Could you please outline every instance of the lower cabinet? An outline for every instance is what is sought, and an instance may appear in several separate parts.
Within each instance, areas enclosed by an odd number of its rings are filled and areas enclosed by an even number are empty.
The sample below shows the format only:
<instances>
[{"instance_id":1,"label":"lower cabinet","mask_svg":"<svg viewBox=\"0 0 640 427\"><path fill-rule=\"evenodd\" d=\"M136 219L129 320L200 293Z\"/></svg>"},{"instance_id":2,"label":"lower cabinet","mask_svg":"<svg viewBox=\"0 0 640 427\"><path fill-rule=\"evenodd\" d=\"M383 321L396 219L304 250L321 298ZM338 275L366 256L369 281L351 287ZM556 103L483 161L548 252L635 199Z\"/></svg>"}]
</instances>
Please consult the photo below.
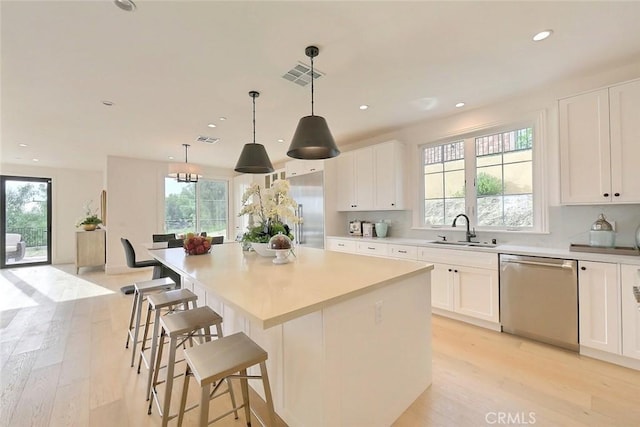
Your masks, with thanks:
<instances>
[{"instance_id":1,"label":"lower cabinet","mask_svg":"<svg viewBox=\"0 0 640 427\"><path fill-rule=\"evenodd\" d=\"M104 266L106 261L106 234L105 230L99 229L100 230L88 231L76 231L76 249L75 260L76 274L78 274L81 267Z\"/></svg>"},{"instance_id":2,"label":"lower cabinet","mask_svg":"<svg viewBox=\"0 0 640 427\"><path fill-rule=\"evenodd\" d=\"M633 358L640 359L640 265L621 265L621 290L622 326L622 351L624 356Z\"/></svg>"},{"instance_id":3,"label":"lower cabinet","mask_svg":"<svg viewBox=\"0 0 640 427\"><path fill-rule=\"evenodd\" d=\"M341 239L331 238L327 238L325 247L331 251L351 253L356 253L356 240Z\"/></svg>"},{"instance_id":4,"label":"lower cabinet","mask_svg":"<svg viewBox=\"0 0 640 427\"><path fill-rule=\"evenodd\" d=\"M497 325L499 321L499 279L497 263L497 254L491 253L476 253L468 251L460 251L444 249L419 248L418 259L420 260L434 263L434 269L432 273L432 307L468 317L493 323ZM448 263L452 261L456 263Z\"/></svg>"},{"instance_id":5,"label":"lower cabinet","mask_svg":"<svg viewBox=\"0 0 640 427\"><path fill-rule=\"evenodd\" d=\"M618 264L597 262L580 261L578 273L579 287L579 319L580 345L586 347L619 354L621 349L620 328L620 302L618 272Z\"/></svg>"}]
</instances>

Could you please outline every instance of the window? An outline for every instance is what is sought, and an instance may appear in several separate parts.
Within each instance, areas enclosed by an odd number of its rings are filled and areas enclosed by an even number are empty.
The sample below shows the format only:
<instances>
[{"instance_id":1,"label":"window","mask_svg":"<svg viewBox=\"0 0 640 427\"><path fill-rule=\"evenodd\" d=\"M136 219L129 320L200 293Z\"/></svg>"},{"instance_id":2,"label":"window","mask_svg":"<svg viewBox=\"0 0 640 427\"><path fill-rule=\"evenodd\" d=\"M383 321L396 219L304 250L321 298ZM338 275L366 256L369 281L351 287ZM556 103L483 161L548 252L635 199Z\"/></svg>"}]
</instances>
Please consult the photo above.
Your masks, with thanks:
<instances>
[{"instance_id":1,"label":"window","mask_svg":"<svg viewBox=\"0 0 640 427\"><path fill-rule=\"evenodd\" d=\"M228 182L221 180L212 180L202 179L196 183L179 183L175 179L166 177L165 182L165 232L181 234L189 232L204 232L212 236L224 236L227 240L228 220Z\"/></svg>"},{"instance_id":2,"label":"window","mask_svg":"<svg viewBox=\"0 0 640 427\"><path fill-rule=\"evenodd\" d=\"M536 213L537 206L534 202L534 127L526 127L508 128L504 131L469 135L464 138L456 138L448 142L422 146L422 152L424 209L423 214L423 226L435 227L450 226L457 214L466 213L469 217L472 226L489 229L541 230L541 220Z\"/></svg>"}]
</instances>

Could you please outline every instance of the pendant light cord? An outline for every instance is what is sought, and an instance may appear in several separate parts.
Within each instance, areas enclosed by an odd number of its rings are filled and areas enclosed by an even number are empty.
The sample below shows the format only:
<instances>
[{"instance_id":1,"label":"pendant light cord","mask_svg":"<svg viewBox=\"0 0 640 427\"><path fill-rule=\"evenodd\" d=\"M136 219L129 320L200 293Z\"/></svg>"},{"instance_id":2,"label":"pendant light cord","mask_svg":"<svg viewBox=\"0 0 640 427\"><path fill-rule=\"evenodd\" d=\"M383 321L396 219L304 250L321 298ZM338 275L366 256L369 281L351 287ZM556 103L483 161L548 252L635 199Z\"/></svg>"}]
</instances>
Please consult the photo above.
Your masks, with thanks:
<instances>
[{"instance_id":1,"label":"pendant light cord","mask_svg":"<svg viewBox=\"0 0 640 427\"><path fill-rule=\"evenodd\" d=\"M255 138L256 130L255 111L255 96L252 95L253 103L253 142L255 145L256 141L256 136Z\"/></svg>"},{"instance_id":2,"label":"pendant light cord","mask_svg":"<svg viewBox=\"0 0 640 427\"><path fill-rule=\"evenodd\" d=\"M311 116L314 116L314 58L315 57L311 56Z\"/></svg>"},{"instance_id":3,"label":"pendant light cord","mask_svg":"<svg viewBox=\"0 0 640 427\"><path fill-rule=\"evenodd\" d=\"M189 144L183 144L185 148L185 164L188 164L188 150Z\"/></svg>"}]
</instances>

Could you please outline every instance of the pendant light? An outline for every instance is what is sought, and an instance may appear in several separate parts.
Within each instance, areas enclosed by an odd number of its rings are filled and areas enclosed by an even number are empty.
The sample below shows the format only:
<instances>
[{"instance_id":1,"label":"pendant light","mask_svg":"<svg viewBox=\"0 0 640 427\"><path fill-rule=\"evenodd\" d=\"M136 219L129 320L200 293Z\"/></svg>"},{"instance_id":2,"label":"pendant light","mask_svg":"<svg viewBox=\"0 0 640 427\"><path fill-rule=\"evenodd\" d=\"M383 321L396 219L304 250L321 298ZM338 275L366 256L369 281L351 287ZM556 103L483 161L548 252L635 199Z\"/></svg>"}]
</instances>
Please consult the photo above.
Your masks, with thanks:
<instances>
[{"instance_id":1,"label":"pendant light","mask_svg":"<svg viewBox=\"0 0 640 427\"><path fill-rule=\"evenodd\" d=\"M193 183L197 182L202 176L200 168L198 166L188 163L188 148L191 146L188 144L182 144L185 148L185 162L183 163L171 164L169 176L175 178L178 182Z\"/></svg>"},{"instance_id":2,"label":"pendant light","mask_svg":"<svg viewBox=\"0 0 640 427\"><path fill-rule=\"evenodd\" d=\"M299 122L287 154L290 157L300 159L325 159L338 156L340 152L337 147L329 129L326 121L323 117L314 115L314 58L319 54L319 49L315 46L309 46L305 49L305 53L311 60L311 115L301 118Z\"/></svg>"},{"instance_id":3,"label":"pendant light","mask_svg":"<svg viewBox=\"0 0 640 427\"><path fill-rule=\"evenodd\" d=\"M245 144L234 170L237 172L253 174L262 174L274 172L274 169L264 146L255 142L255 100L260 94L256 91L250 91L249 95L253 100L253 143L249 143Z\"/></svg>"}]
</instances>

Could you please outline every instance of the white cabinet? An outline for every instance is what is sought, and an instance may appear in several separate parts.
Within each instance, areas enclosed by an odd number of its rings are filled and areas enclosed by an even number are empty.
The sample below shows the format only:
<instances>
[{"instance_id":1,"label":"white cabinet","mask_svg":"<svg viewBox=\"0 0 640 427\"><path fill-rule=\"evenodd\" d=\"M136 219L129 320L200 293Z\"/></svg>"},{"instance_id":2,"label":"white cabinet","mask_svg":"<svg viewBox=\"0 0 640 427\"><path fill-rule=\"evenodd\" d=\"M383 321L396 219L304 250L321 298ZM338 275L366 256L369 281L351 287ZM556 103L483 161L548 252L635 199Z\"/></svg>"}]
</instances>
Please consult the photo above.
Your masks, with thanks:
<instances>
[{"instance_id":1,"label":"white cabinet","mask_svg":"<svg viewBox=\"0 0 640 427\"><path fill-rule=\"evenodd\" d=\"M395 210L404 209L404 186L405 176L404 169L405 165L404 156L404 145L396 141L393 141L373 146L374 166L375 175L374 180L375 185L374 192L374 210Z\"/></svg>"},{"instance_id":2,"label":"white cabinet","mask_svg":"<svg viewBox=\"0 0 640 427\"><path fill-rule=\"evenodd\" d=\"M620 353L620 301L618 275L618 265L611 263L580 261L578 274L579 286L579 319L580 345L595 349L613 353Z\"/></svg>"},{"instance_id":3,"label":"white cabinet","mask_svg":"<svg viewBox=\"0 0 640 427\"><path fill-rule=\"evenodd\" d=\"M243 174L234 177L232 181L233 183L233 209L232 209L234 220L234 225L233 238L235 238L246 231L249 225L249 215L238 216L238 214L242 208L242 197L245 192L253 182L253 175L247 174Z\"/></svg>"},{"instance_id":4,"label":"white cabinet","mask_svg":"<svg viewBox=\"0 0 640 427\"><path fill-rule=\"evenodd\" d=\"M337 183L338 187L337 192L338 197L337 204L338 211L354 211L373 210L373 150L369 148L353 151L341 154L337 159L338 178Z\"/></svg>"},{"instance_id":5,"label":"white cabinet","mask_svg":"<svg viewBox=\"0 0 640 427\"><path fill-rule=\"evenodd\" d=\"M366 241L358 242L356 246L356 252L360 254L370 255L375 256L387 256L388 254L387 250L388 248L386 243L381 243Z\"/></svg>"},{"instance_id":6,"label":"white cabinet","mask_svg":"<svg viewBox=\"0 0 640 427\"><path fill-rule=\"evenodd\" d=\"M324 170L324 160L293 160L289 161L285 164L285 172L286 178L307 174Z\"/></svg>"},{"instance_id":7,"label":"white cabinet","mask_svg":"<svg viewBox=\"0 0 640 427\"><path fill-rule=\"evenodd\" d=\"M640 80L559 100L561 184L561 203L569 204L640 203L640 186L637 179L637 160L640 156L640 97Z\"/></svg>"},{"instance_id":8,"label":"white cabinet","mask_svg":"<svg viewBox=\"0 0 640 427\"><path fill-rule=\"evenodd\" d=\"M91 231L76 231L76 255L75 260L76 274L78 274L80 268L83 267L104 266L106 261L106 232L101 229Z\"/></svg>"},{"instance_id":9,"label":"white cabinet","mask_svg":"<svg viewBox=\"0 0 640 427\"><path fill-rule=\"evenodd\" d=\"M285 169L278 169L280 170L275 170L274 172L267 174L264 175L264 188L269 188L272 186L273 182L279 179L284 180L286 177L286 173Z\"/></svg>"},{"instance_id":10,"label":"white cabinet","mask_svg":"<svg viewBox=\"0 0 640 427\"><path fill-rule=\"evenodd\" d=\"M404 208L404 185L405 179L404 168L404 145L397 141L388 142L352 151L341 154L336 160L338 173L337 186L337 207L339 211L399 210Z\"/></svg>"},{"instance_id":11,"label":"white cabinet","mask_svg":"<svg viewBox=\"0 0 640 427\"><path fill-rule=\"evenodd\" d=\"M622 322L622 355L640 360L640 265L621 265L621 288Z\"/></svg>"},{"instance_id":12,"label":"white cabinet","mask_svg":"<svg viewBox=\"0 0 640 427\"><path fill-rule=\"evenodd\" d=\"M419 248L418 260L433 262L435 267L432 273L432 306L438 308L473 318L495 323L499 323L499 296L498 261L497 254L491 253L479 253L442 249Z\"/></svg>"},{"instance_id":13,"label":"white cabinet","mask_svg":"<svg viewBox=\"0 0 640 427\"><path fill-rule=\"evenodd\" d=\"M416 246L393 244L388 244L388 248L387 252L390 257L405 259L414 260L418 259L417 248Z\"/></svg>"}]
</instances>

